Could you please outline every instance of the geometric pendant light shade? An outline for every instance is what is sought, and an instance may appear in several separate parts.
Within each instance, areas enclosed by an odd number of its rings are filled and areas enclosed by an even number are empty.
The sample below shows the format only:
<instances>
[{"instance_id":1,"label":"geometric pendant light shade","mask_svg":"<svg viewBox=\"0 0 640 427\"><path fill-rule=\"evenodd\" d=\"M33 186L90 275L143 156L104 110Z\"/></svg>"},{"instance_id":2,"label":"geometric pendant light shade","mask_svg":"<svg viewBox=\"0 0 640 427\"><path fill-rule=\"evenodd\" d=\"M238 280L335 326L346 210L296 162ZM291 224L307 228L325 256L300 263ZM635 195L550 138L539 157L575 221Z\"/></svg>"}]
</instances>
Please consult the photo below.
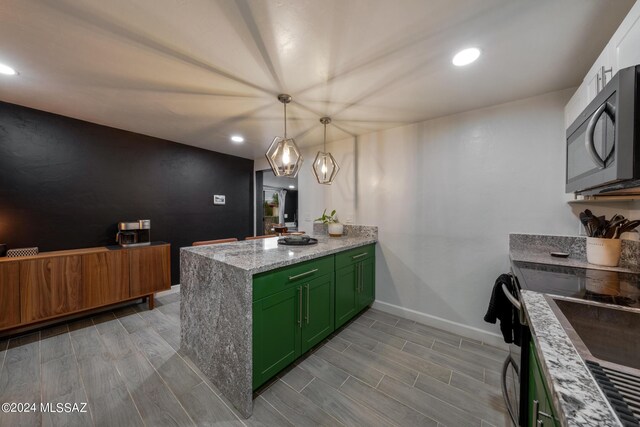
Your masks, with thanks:
<instances>
[{"instance_id":1,"label":"geometric pendant light shade","mask_svg":"<svg viewBox=\"0 0 640 427\"><path fill-rule=\"evenodd\" d=\"M324 117L319 120L324 126L324 146L323 151L319 151L317 154L312 167L318 183L328 185L332 184L340 168L331 153L326 151L326 128L327 124L331 123L331 119L328 117Z\"/></svg>"},{"instance_id":2,"label":"geometric pendant light shade","mask_svg":"<svg viewBox=\"0 0 640 427\"><path fill-rule=\"evenodd\" d=\"M303 161L303 157L293 138L287 138L286 115L286 105L291 102L291 96L286 94L280 94L277 99L284 104L284 137L275 137L265 155L273 171L274 175L295 178L300 170Z\"/></svg>"}]
</instances>

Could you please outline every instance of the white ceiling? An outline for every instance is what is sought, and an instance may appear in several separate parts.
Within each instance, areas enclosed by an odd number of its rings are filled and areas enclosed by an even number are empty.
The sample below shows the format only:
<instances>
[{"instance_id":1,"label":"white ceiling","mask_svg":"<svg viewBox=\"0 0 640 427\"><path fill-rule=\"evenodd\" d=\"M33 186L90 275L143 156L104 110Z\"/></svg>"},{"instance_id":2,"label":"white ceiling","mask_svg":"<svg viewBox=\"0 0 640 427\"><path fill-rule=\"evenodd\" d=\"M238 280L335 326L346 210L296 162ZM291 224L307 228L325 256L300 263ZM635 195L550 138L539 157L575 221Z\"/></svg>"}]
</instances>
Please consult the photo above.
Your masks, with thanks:
<instances>
[{"instance_id":1,"label":"white ceiling","mask_svg":"<svg viewBox=\"0 0 640 427\"><path fill-rule=\"evenodd\" d=\"M0 100L248 158L261 158L274 135L282 135L282 106L275 97L283 91L294 96L289 112L289 132L301 146L320 144L322 137L321 115L333 117L327 136L333 140L578 85L588 69L633 4L633 0L528 0L228 0L1 0L0 5L0 61L15 67L21 75L11 78L0 75ZM475 45L484 51L479 61L465 68L451 66L451 57L459 49ZM247 139L242 145L229 142L229 136L238 133Z\"/></svg>"}]
</instances>

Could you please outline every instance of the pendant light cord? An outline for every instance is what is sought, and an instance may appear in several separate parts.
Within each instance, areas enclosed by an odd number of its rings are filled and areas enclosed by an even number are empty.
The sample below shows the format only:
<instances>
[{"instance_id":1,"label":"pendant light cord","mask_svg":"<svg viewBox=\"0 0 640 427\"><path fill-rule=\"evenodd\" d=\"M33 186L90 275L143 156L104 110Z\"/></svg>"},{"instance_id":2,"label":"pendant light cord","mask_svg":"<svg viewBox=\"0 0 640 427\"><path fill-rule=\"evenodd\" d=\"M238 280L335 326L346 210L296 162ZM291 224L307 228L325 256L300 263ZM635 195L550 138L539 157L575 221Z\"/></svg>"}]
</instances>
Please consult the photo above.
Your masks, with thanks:
<instances>
[{"instance_id":1,"label":"pendant light cord","mask_svg":"<svg viewBox=\"0 0 640 427\"><path fill-rule=\"evenodd\" d=\"M325 122L324 127L324 142L323 149L326 154L326 128L327 126Z\"/></svg>"},{"instance_id":2,"label":"pendant light cord","mask_svg":"<svg viewBox=\"0 0 640 427\"><path fill-rule=\"evenodd\" d=\"M286 106L288 104L284 103L284 138L286 141L287 137L287 123Z\"/></svg>"}]
</instances>

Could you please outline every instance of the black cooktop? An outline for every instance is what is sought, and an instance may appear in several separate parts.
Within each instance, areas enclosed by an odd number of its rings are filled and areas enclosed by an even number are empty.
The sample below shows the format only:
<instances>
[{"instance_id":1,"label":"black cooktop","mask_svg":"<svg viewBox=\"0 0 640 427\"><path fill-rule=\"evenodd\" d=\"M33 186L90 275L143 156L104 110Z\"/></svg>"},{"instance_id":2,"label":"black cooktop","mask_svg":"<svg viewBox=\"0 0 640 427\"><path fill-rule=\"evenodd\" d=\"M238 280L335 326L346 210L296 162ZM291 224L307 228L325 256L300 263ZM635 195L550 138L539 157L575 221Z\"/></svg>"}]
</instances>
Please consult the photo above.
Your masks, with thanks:
<instances>
[{"instance_id":1,"label":"black cooktop","mask_svg":"<svg viewBox=\"0 0 640 427\"><path fill-rule=\"evenodd\" d=\"M629 307L640 308L640 273L628 273L563 266L516 261L512 261L512 267L521 288L553 295L570 297Z\"/></svg>"}]
</instances>

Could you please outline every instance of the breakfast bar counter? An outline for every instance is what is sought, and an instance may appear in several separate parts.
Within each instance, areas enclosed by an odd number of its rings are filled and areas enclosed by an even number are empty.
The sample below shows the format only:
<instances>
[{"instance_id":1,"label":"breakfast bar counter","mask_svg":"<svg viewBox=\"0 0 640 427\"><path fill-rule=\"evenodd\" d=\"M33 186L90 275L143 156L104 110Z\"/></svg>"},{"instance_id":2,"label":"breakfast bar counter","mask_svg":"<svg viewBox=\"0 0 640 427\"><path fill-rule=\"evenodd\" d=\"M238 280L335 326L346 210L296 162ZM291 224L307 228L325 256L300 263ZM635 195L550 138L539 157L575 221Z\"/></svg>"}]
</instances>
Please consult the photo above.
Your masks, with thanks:
<instances>
[{"instance_id":1,"label":"breakfast bar counter","mask_svg":"<svg viewBox=\"0 0 640 427\"><path fill-rule=\"evenodd\" d=\"M181 347L184 352L238 410L245 417L251 416L253 391L252 382L253 369L252 350L253 329L254 275L377 243L377 227L345 226L345 236L335 238L320 234L312 236L318 239L318 244L307 246L287 246L278 244L278 237L204 246L182 248L180 253L181 297Z\"/></svg>"}]
</instances>

